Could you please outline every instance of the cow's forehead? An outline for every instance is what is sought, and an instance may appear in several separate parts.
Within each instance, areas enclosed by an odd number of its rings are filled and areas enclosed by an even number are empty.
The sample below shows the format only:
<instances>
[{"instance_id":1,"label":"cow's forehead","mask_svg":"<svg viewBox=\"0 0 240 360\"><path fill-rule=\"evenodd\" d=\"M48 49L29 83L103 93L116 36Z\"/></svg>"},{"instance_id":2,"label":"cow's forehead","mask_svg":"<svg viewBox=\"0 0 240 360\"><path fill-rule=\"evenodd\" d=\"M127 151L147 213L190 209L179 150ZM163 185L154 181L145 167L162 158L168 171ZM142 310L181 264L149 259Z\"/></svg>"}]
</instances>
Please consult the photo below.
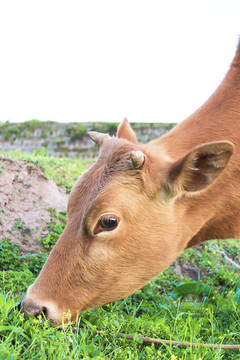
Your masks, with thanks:
<instances>
[{"instance_id":1,"label":"cow's forehead","mask_svg":"<svg viewBox=\"0 0 240 360\"><path fill-rule=\"evenodd\" d=\"M133 170L131 166L130 157L130 153L137 147L121 139L112 138L106 145L101 148L99 157L95 163L79 178L72 191L69 199L68 210L71 211L76 208L80 211L84 211L88 208L90 204L104 188L114 182L115 184L119 177L132 178L132 174Z\"/></svg>"},{"instance_id":2,"label":"cow's forehead","mask_svg":"<svg viewBox=\"0 0 240 360\"><path fill-rule=\"evenodd\" d=\"M129 158L131 151L139 149L138 148L138 146L131 143L126 140L117 138L116 137L112 137L101 146L98 161L96 162L102 162L109 165L113 165L120 162L124 163L127 165L126 159Z\"/></svg>"}]
</instances>

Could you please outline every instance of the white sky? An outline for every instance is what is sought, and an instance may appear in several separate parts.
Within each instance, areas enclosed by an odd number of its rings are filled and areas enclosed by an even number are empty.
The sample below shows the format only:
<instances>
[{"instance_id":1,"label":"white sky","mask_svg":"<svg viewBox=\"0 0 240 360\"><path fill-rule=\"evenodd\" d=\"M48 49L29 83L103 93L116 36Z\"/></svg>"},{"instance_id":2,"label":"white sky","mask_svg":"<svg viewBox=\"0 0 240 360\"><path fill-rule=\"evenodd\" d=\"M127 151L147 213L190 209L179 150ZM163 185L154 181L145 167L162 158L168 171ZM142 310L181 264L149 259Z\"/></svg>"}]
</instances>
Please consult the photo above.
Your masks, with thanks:
<instances>
[{"instance_id":1,"label":"white sky","mask_svg":"<svg viewBox=\"0 0 240 360\"><path fill-rule=\"evenodd\" d=\"M235 52L240 32L240 0L122 0L118 1L114 0L40 0L2 0L0 4L0 121L23 121L35 118L42 120L69 121L120 121L126 115L130 121L159 122L178 122L185 118L205 101L221 81L228 69Z\"/></svg>"}]
</instances>

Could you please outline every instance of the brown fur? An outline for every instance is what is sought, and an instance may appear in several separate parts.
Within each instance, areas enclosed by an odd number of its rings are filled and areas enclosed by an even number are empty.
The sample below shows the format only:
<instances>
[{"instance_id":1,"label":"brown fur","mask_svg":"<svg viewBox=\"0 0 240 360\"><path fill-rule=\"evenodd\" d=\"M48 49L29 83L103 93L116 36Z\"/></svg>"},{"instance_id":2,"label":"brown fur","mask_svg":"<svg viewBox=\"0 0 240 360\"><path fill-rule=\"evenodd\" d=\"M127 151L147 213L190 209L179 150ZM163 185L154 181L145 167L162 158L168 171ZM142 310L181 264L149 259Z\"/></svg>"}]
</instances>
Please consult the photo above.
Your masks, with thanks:
<instances>
[{"instance_id":1,"label":"brown fur","mask_svg":"<svg viewBox=\"0 0 240 360\"><path fill-rule=\"evenodd\" d=\"M117 138L106 137L102 143L98 160L88 171L79 178L71 193L68 206L68 221L65 229L51 253L38 278L28 291L22 304L25 312L36 314L46 308L47 316L55 323L61 322L62 314L70 309L73 321L80 311L102 305L108 302L120 299L136 291L172 263L182 250L208 239L236 237L240 237L240 185L239 181L240 169L239 135L240 131L240 43L229 72L217 90L201 108L166 135L145 145L138 145L136 136L125 118L120 126ZM94 234L98 220L103 213L117 214L121 224L114 230ZM141 166L136 166L131 154L136 154L142 159Z\"/></svg>"}]
</instances>

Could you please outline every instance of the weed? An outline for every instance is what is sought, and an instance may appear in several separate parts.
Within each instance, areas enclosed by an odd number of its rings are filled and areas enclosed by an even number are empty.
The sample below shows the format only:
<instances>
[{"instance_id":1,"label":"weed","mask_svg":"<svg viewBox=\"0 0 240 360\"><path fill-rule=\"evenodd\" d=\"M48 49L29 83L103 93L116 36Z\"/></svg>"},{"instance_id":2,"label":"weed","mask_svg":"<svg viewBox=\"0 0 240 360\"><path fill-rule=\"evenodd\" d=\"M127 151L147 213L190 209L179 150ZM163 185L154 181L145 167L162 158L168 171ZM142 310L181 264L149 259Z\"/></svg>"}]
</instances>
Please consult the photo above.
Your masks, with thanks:
<instances>
[{"instance_id":1,"label":"weed","mask_svg":"<svg viewBox=\"0 0 240 360\"><path fill-rule=\"evenodd\" d=\"M52 208L48 208L49 212L50 211L51 220L47 225L48 230L49 228L49 234L48 232L47 236L42 239L42 243L45 249L49 251L54 245L57 241L63 230L66 224L66 212L57 212L56 209Z\"/></svg>"},{"instance_id":2,"label":"weed","mask_svg":"<svg viewBox=\"0 0 240 360\"><path fill-rule=\"evenodd\" d=\"M0 164L0 176L3 174L5 165L4 163L2 164Z\"/></svg>"},{"instance_id":3,"label":"weed","mask_svg":"<svg viewBox=\"0 0 240 360\"><path fill-rule=\"evenodd\" d=\"M40 253L36 254L30 254L22 255L20 258L23 265L22 267L24 268L24 267L28 269L32 272L32 274L37 276L42 268L47 259L47 254L43 253Z\"/></svg>"},{"instance_id":4,"label":"weed","mask_svg":"<svg viewBox=\"0 0 240 360\"><path fill-rule=\"evenodd\" d=\"M14 224L15 229L19 230L19 232L22 237L27 237L25 236L31 232L31 228L25 224L23 220L20 218L16 218Z\"/></svg>"},{"instance_id":5,"label":"weed","mask_svg":"<svg viewBox=\"0 0 240 360\"><path fill-rule=\"evenodd\" d=\"M6 237L4 237L0 242L0 254L1 252L0 261L0 269L3 270L7 270L12 269L10 270L18 269L20 265L19 255L20 251L19 249L19 245L17 244L10 243Z\"/></svg>"}]
</instances>

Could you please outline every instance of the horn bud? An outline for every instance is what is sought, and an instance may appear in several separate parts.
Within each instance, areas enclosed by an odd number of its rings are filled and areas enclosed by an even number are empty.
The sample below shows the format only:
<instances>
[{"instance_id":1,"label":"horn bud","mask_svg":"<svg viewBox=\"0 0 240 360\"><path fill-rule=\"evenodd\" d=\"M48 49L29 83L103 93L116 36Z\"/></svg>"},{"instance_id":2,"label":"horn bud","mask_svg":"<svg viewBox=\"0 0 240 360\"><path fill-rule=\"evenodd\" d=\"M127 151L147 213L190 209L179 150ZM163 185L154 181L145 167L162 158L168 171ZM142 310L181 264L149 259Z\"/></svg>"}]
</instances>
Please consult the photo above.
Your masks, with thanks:
<instances>
[{"instance_id":1,"label":"horn bud","mask_svg":"<svg viewBox=\"0 0 240 360\"><path fill-rule=\"evenodd\" d=\"M142 151L138 150L136 151L132 151L130 155L130 162L133 168L138 169L142 168L142 165L143 167L145 161L145 157Z\"/></svg>"},{"instance_id":2,"label":"horn bud","mask_svg":"<svg viewBox=\"0 0 240 360\"><path fill-rule=\"evenodd\" d=\"M105 133L100 133L95 131L92 131L88 132L88 134L92 140L93 141L98 145L101 146L106 140L110 139L110 136L109 135Z\"/></svg>"}]
</instances>

